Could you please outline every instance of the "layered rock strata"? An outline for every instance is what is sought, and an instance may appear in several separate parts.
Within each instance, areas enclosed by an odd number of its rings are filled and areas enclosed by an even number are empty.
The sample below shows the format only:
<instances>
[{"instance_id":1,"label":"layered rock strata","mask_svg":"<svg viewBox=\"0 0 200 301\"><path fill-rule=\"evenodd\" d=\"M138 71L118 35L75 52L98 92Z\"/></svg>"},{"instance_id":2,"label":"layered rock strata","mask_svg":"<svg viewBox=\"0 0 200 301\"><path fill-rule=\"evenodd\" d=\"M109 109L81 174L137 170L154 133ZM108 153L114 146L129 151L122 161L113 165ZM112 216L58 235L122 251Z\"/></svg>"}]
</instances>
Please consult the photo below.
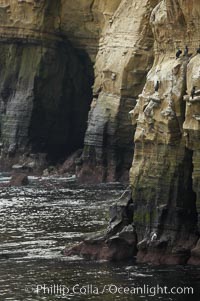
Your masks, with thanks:
<instances>
[{"instance_id":1,"label":"layered rock strata","mask_svg":"<svg viewBox=\"0 0 200 301\"><path fill-rule=\"evenodd\" d=\"M105 181L128 180L128 172L131 165L133 153L133 140L134 128L131 124L131 120L127 118L129 110L135 105L137 96L141 91L144 85L146 74L152 64L153 54L153 36L149 22L151 12L157 1L146 1L132 0L130 1L122 1L114 14L110 16L109 25L104 28L100 39L99 50L96 58L95 67L95 81L93 89L93 99L88 120L88 125L85 137L82 164L78 175L81 180L90 181Z\"/></svg>"},{"instance_id":2,"label":"layered rock strata","mask_svg":"<svg viewBox=\"0 0 200 301\"><path fill-rule=\"evenodd\" d=\"M111 1L109 0L67 0L61 0L61 4L60 21L61 30L68 38L71 42L74 47L79 53L83 53L83 49L87 53L90 58L92 62L95 62L97 54L99 50L99 39L101 36L102 32L106 27L110 27L110 22L115 12L122 1L120 0Z\"/></svg>"},{"instance_id":3,"label":"layered rock strata","mask_svg":"<svg viewBox=\"0 0 200 301\"><path fill-rule=\"evenodd\" d=\"M14 164L15 169L26 168L31 170L45 165L46 155L54 162L76 150L84 145L83 154L74 156L77 164L76 170L80 180L88 182L109 181L127 181L131 163L130 179L134 212L132 218L122 228L106 233L101 243L92 238L93 246L88 239L84 251L88 257L91 249L94 258L121 258L135 255L137 239L137 259L141 262L166 263L200 263L199 223L200 219L200 175L199 171L200 153L200 67L200 49L196 50L200 45L200 8L198 0L104 0L49 1L23 0L16 1L0 0L0 147L1 151L0 168L5 169ZM68 162L63 169L72 168L74 162ZM122 247L117 255L118 242L122 242ZM126 255L122 251L125 245L129 251ZM89 108L88 125L85 137L86 123ZM103 247L106 253L99 253ZM131 109L130 120L127 114ZM133 138L136 127L134 143Z\"/></svg>"},{"instance_id":4,"label":"layered rock strata","mask_svg":"<svg viewBox=\"0 0 200 301\"><path fill-rule=\"evenodd\" d=\"M142 92L139 91L143 84L143 72L136 90L135 81L139 80L139 75L136 62L141 69L147 71L147 66L143 60L144 56L140 54L141 61L132 55L133 60L129 70L134 74L129 80L125 81L125 95L123 89L118 99L122 100L121 95L137 97L136 104L130 114L133 126L136 126L134 157L130 173L130 180L132 195L133 220L128 222L130 227L134 224L134 232L138 240L137 249L137 261L158 264L200 264L199 199L199 183L200 114L200 70L199 65L200 61L200 37L199 33L200 7L197 0L164 0L151 2L151 7L155 5L153 11L149 10L145 17L151 12L151 16L145 24L145 18L141 18L140 34L142 42L149 41L147 54L151 57L152 31L154 46L153 50L154 60L152 67L148 73ZM122 83L120 74L127 72L126 65L120 64L121 60L116 54L115 69L113 69L112 61L113 47L112 53L105 55L106 50L97 56L97 63L102 59L102 66L112 66L103 72L98 72L101 76L97 76L95 84L101 87L97 94L97 99L93 100L93 106L89 118L89 123L84 144L89 146L83 151L86 158L99 158L99 162L94 160L97 167L101 166L102 155L111 153L107 151L101 153L104 145L102 137L105 132L112 128L109 122L99 128L99 123L95 121L108 113L109 106L113 97L111 90L118 94L117 85ZM105 246L107 233L98 245L98 236L95 242L95 254L101 258L101 253ZM109 170L112 175L109 179L114 179L116 164L109 158L103 166L110 166ZM111 141L111 145L115 146L113 138L120 137L115 127L106 141ZM92 135L95 137L99 135L98 143L91 148ZM145 12L144 7L150 3L147 1L137 14L137 19L139 15ZM141 50L141 43L136 43L136 49ZM127 5L127 1L123 1L119 9ZM86 248L87 257L90 256L90 248ZM134 12L129 8L130 15L134 17ZM118 244L119 254L123 245ZM130 5L134 7L137 1L133 1ZM112 26L116 23L112 23L110 32L114 33ZM87 247L94 239L87 241ZM135 26L134 36L138 34ZM136 239L131 246L135 247ZM111 37L107 45L112 43ZM145 32L142 28L149 28ZM112 107L117 103L112 102ZM122 68L119 72L112 72L118 70ZM129 206L127 211L131 212ZM114 83L111 89L112 80ZM117 234L112 233L111 237ZM96 68L100 67L96 63ZM129 87L133 88L129 92ZM118 33L120 28L118 24Z\"/></svg>"},{"instance_id":5,"label":"layered rock strata","mask_svg":"<svg viewBox=\"0 0 200 301\"><path fill-rule=\"evenodd\" d=\"M199 34L199 25L200 9L198 1L178 1L167 0L160 1L153 11L151 17L151 24L154 35L155 44L154 49L155 57L153 66L148 74L146 83L142 93L139 97L135 109L131 112L133 123L137 123L135 138L135 153L130 175L130 181L132 186L134 206L134 219L139 239L137 259L141 262L166 263L181 263L192 262L190 250L194 248L199 236L198 228L199 218L199 189L198 172L199 128L198 113L199 67L198 67L200 56L196 51L199 46L200 39ZM177 59L175 55L178 48L182 49L182 55ZM191 93L193 86L197 86L193 96ZM197 247L192 253L197 257ZM188 53L186 46L190 49Z\"/></svg>"},{"instance_id":6,"label":"layered rock strata","mask_svg":"<svg viewBox=\"0 0 200 301\"><path fill-rule=\"evenodd\" d=\"M78 56L71 44L61 31L61 1L36 1L32 0L18 1L0 0L0 9L1 22L0 33L0 126L1 168L5 169L14 163L24 165L27 160L33 166L38 153L46 153L51 160L55 161L82 146L86 125L87 116L91 99L92 73L89 72L88 59Z\"/></svg>"}]
</instances>

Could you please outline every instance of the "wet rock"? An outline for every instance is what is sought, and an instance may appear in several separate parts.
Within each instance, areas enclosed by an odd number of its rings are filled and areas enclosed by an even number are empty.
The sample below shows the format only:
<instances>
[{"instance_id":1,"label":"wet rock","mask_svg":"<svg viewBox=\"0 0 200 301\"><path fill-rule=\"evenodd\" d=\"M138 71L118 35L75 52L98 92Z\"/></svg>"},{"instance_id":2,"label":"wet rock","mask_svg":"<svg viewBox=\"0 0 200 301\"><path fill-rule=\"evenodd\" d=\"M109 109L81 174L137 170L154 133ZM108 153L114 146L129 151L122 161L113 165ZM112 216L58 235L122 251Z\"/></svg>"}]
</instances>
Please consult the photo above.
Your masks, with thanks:
<instances>
[{"instance_id":1,"label":"wet rock","mask_svg":"<svg viewBox=\"0 0 200 301\"><path fill-rule=\"evenodd\" d=\"M127 239L121 238L118 236L114 237L112 237L105 241L105 237L102 239L88 240L88 239L83 242L80 244L74 247L69 250L65 250L64 253L67 256L78 255L90 260L103 260L112 261L123 260L133 258L136 254L136 245L135 236L131 241Z\"/></svg>"},{"instance_id":2,"label":"wet rock","mask_svg":"<svg viewBox=\"0 0 200 301\"><path fill-rule=\"evenodd\" d=\"M44 170L43 171L42 175L45 177L48 177L50 174L48 168Z\"/></svg>"},{"instance_id":3,"label":"wet rock","mask_svg":"<svg viewBox=\"0 0 200 301\"><path fill-rule=\"evenodd\" d=\"M24 168L24 166L19 164L16 164L12 166L12 169L17 171L25 169Z\"/></svg>"},{"instance_id":4,"label":"wet rock","mask_svg":"<svg viewBox=\"0 0 200 301\"><path fill-rule=\"evenodd\" d=\"M194 247L191 251L191 256L188 262L188 264L199 265L200 265L200 241L199 239L195 247L195 249Z\"/></svg>"},{"instance_id":5,"label":"wet rock","mask_svg":"<svg viewBox=\"0 0 200 301\"><path fill-rule=\"evenodd\" d=\"M26 174L20 173L16 173L12 175L10 182L10 186L25 186L29 184L28 178Z\"/></svg>"},{"instance_id":6,"label":"wet rock","mask_svg":"<svg viewBox=\"0 0 200 301\"><path fill-rule=\"evenodd\" d=\"M137 258L137 262L144 263L151 263L156 265L169 264L186 264L190 258L191 254L191 246L192 240L187 246L183 240L182 242L182 246L174 242L172 243L169 238L164 238L155 241L145 240L139 242L137 246L138 248ZM176 245L175 247L173 246Z\"/></svg>"},{"instance_id":7,"label":"wet rock","mask_svg":"<svg viewBox=\"0 0 200 301\"><path fill-rule=\"evenodd\" d=\"M105 176L106 171L104 167L100 165L95 165L88 161L86 162L84 158L82 160L82 164L76 168L76 173L78 177L78 181L81 183L93 184L97 184L103 182L104 182Z\"/></svg>"},{"instance_id":8,"label":"wet rock","mask_svg":"<svg viewBox=\"0 0 200 301\"><path fill-rule=\"evenodd\" d=\"M82 155L82 149L79 149L66 159L66 160L59 169L58 173L59 172L61 174L71 173L74 174L76 173L76 166L78 166L82 164L81 153Z\"/></svg>"},{"instance_id":9,"label":"wet rock","mask_svg":"<svg viewBox=\"0 0 200 301\"><path fill-rule=\"evenodd\" d=\"M17 164L16 162L13 166L12 164L12 169L14 172L29 173L38 173L40 174L44 168L45 167L48 165L46 157L47 157L47 155L46 153L28 154L26 153L18 157L17 160Z\"/></svg>"},{"instance_id":10,"label":"wet rock","mask_svg":"<svg viewBox=\"0 0 200 301\"><path fill-rule=\"evenodd\" d=\"M100 260L106 260L111 261L128 259L132 258L136 255L137 251L137 235L134 224L132 223L133 213L131 196L131 192L128 188L123 194L121 198L117 200L115 205L110 208L110 223L108 229L105 231L88 236L83 242L75 246L70 249L63 251L66 256L76 255L80 255L87 259Z\"/></svg>"},{"instance_id":11,"label":"wet rock","mask_svg":"<svg viewBox=\"0 0 200 301\"><path fill-rule=\"evenodd\" d=\"M131 194L131 190L129 188L122 196L119 200L117 200L115 204L110 207L109 215L110 213L110 220L107 232L107 235L111 235L121 231L127 226L134 227L130 224L133 222L133 210Z\"/></svg>"}]
</instances>

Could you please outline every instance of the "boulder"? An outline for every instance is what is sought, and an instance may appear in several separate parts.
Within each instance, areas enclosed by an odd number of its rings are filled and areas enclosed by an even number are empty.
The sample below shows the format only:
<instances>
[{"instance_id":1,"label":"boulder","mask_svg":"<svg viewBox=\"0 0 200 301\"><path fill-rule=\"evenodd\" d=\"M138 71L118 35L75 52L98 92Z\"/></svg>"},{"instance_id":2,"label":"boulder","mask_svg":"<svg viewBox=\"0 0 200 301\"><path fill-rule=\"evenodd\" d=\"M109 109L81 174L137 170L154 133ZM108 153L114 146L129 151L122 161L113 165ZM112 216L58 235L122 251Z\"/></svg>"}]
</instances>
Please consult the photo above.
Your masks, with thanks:
<instances>
[{"instance_id":1,"label":"boulder","mask_svg":"<svg viewBox=\"0 0 200 301\"><path fill-rule=\"evenodd\" d=\"M13 174L10 181L10 186L25 186L29 184L28 176L26 174L20 173L15 173L17 174Z\"/></svg>"}]
</instances>

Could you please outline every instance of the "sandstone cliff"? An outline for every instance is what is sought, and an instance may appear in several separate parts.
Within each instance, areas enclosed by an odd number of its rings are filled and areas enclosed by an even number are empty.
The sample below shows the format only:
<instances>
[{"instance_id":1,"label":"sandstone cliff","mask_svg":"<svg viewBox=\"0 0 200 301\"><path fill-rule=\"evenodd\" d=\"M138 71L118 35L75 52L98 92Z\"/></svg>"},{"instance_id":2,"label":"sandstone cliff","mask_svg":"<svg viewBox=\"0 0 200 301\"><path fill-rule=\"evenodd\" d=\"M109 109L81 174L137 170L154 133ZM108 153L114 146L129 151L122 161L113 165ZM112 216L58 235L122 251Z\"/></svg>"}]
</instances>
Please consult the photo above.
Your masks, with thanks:
<instances>
[{"instance_id":1,"label":"sandstone cliff","mask_svg":"<svg viewBox=\"0 0 200 301\"><path fill-rule=\"evenodd\" d=\"M199 263L199 161L199 97L200 93L199 78L199 65L200 55L197 51L200 42L199 31L199 20L200 6L198 1L183 1L173 0L151 1L136 1L122 1L110 21L110 26L104 27L95 64L95 82L93 92L94 96L89 116L89 122L85 138L85 145L83 155L83 164L79 175L87 180L91 179L115 180L124 178L129 165L132 150L131 138L136 125L136 131L134 137L134 156L130 176L134 212L132 221L139 241L138 246L137 260L141 262L166 263ZM100 248L108 248L107 255L100 253L95 248L95 256L109 257L113 250L102 244L102 236ZM90 245L88 241L78 250L90 254ZM133 127L129 123L127 113L131 105L133 108L130 113ZM121 231L114 234L119 238ZM176 54L180 48L183 53ZM105 236L106 242L110 233Z\"/></svg>"},{"instance_id":2,"label":"sandstone cliff","mask_svg":"<svg viewBox=\"0 0 200 301\"><path fill-rule=\"evenodd\" d=\"M130 169L130 180L134 213L130 223L134 222L134 244L139 240L137 257L139 261L150 261L156 263L199 263L200 259L199 235L200 213L200 174L199 170L200 158L200 79L200 55L196 50L200 45L200 5L198 0L67 0L52 1L20 0L0 0L0 142L1 154L0 167L6 169L14 163L22 164L27 161L30 166L44 165L44 157L56 162L84 145L82 156L78 161L77 172L80 180L88 182L109 181L128 181ZM182 50L181 56L175 56L178 49Z\"/></svg>"},{"instance_id":3,"label":"sandstone cliff","mask_svg":"<svg viewBox=\"0 0 200 301\"><path fill-rule=\"evenodd\" d=\"M149 21L151 12L155 4L155 1L143 1L142 6L140 1L122 1L116 11L110 17L108 25L104 27L101 35L98 52L95 63L95 81L93 91L93 99L88 121L88 126L85 138L83 157L83 165L79 174L79 178L95 181L105 181L128 180L128 171L131 165L133 153L133 137L134 129L128 116L130 109L135 106L137 96L142 90L145 80L146 74L152 64L153 56L153 36Z\"/></svg>"},{"instance_id":4,"label":"sandstone cliff","mask_svg":"<svg viewBox=\"0 0 200 301\"><path fill-rule=\"evenodd\" d=\"M138 246L138 260L160 263L172 262L177 263L185 263L190 257L190 251L195 245L199 236L198 228L199 218L199 166L198 151L200 146L199 141L199 65L200 56L196 51L199 46L199 27L200 7L198 1L181 1L165 0L158 3L151 15L150 22L154 36L154 64L147 76L147 80L143 90L137 101L137 105L132 112L133 124L138 123L135 135L135 153L130 175L130 179L133 191L133 198L135 206L134 220L140 242ZM178 59L175 55L178 47L184 51ZM195 85L196 88L193 96L191 92ZM159 83L159 88L155 89L156 83ZM189 52L184 47L189 47Z\"/></svg>"},{"instance_id":5,"label":"sandstone cliff","mask_svg":"<svg viewBox=\"0 0 200 301\"><path fill-rule=\"evenodd\" d=\"M0 44L0 110L1 144L1 167L5 169L14 163L37 165L39 160L45 156L40 154L48 154L49 158L54 161L61 157L82 146L88 111L91 99L91 88L93 75L87 62L88 53L84 57L76 54L72 45L61 31L61 1L40 1L28 0L20 1L0 0L0 33L1 37Z\"/></svg>"}]
</instances>

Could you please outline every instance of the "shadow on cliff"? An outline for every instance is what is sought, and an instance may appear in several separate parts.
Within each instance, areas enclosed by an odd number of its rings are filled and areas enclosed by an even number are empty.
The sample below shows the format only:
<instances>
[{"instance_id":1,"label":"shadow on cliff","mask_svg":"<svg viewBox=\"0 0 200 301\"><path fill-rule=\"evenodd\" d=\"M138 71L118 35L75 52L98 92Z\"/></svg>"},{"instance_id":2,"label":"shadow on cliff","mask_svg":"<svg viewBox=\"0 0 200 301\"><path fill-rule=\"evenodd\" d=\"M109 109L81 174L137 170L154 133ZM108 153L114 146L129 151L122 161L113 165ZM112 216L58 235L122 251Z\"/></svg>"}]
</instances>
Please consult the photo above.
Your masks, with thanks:
<instances>
[{"instance_id":1,"label":"shadow on cliff","mask_svg":"<svg viewBox=\"0 0 200 301\"><path fill-rule=\"evenodd\" d=\"M57 43L56 48L44 49L40 49L43 51L40 63L34 83L34 95L33 108L29 131L29 136L32 149L34 153L47 153L47 158L50 163L55 163L62 160L73 152L83 147L84 135L86 130L88 113L92 97L93 71L93 66L87 54L83 51L78 51L72 48L69 42Z\"/></svg>"}]
</instances>

